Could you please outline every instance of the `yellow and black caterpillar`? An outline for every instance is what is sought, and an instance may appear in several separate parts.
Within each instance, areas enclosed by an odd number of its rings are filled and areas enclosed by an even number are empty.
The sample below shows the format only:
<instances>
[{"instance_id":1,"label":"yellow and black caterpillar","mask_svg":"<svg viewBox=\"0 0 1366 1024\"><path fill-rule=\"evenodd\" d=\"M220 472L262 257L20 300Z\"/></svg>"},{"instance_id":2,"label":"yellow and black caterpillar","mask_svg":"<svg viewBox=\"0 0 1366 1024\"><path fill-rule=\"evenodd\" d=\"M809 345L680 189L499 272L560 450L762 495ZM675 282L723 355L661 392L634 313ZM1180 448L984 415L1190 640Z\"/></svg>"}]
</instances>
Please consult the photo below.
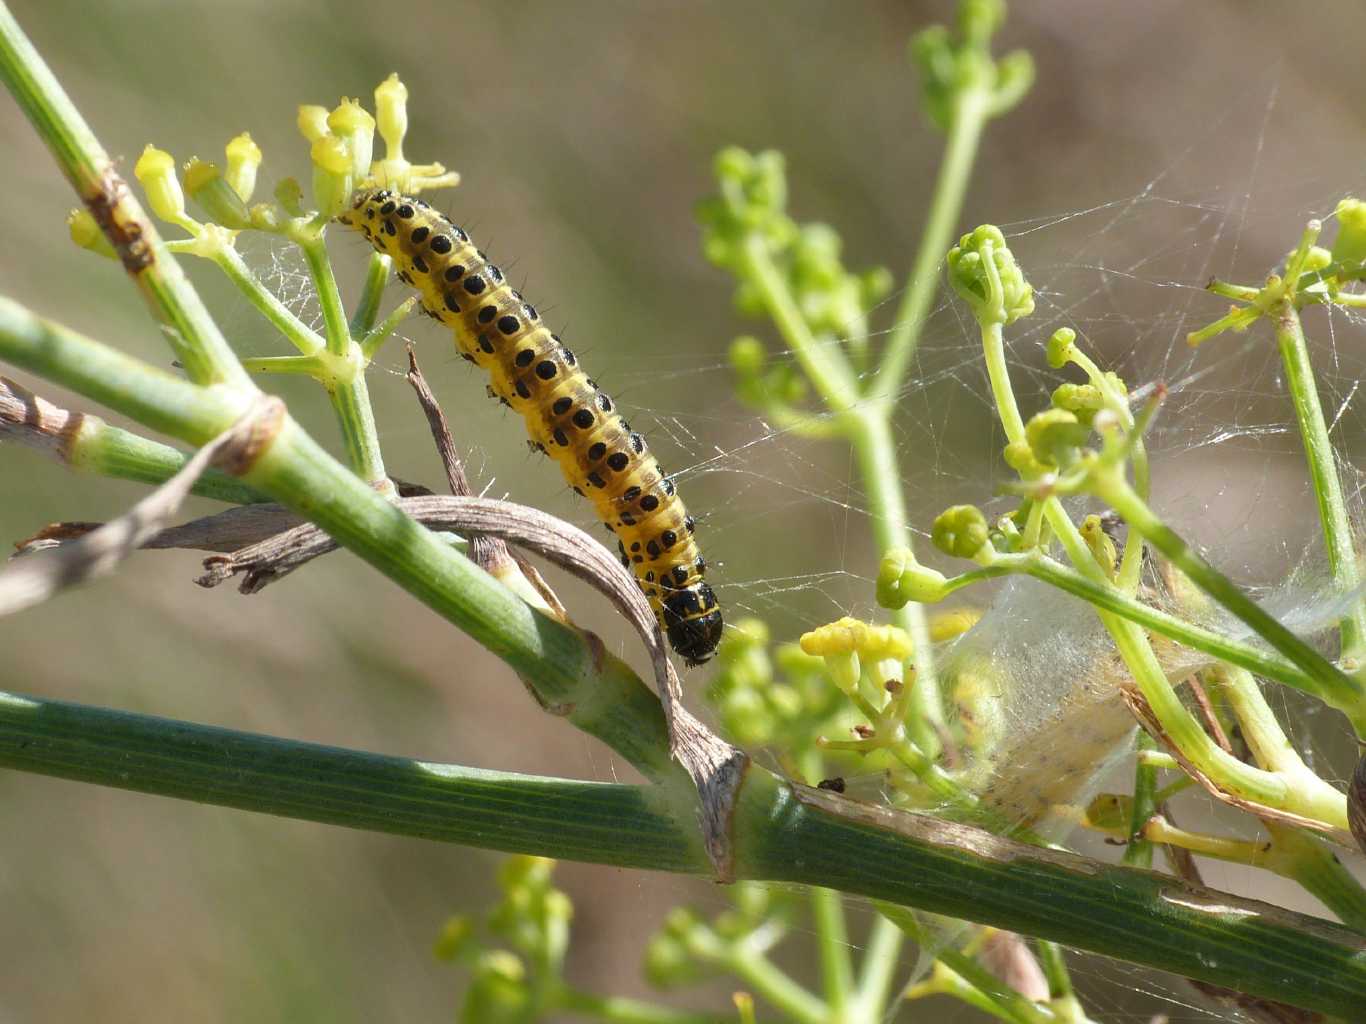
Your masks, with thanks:
<instances>
[{"instance_id":1,"label":"yellow and black caterpillar","mask_svg":"<svg viewBox=\"0 0 1366 1024\"><path fill-rule=\"evenodd\" d=\"M362 233L376 249L395 260L399 278L418 290L427 313L452 329L462 357L483 367L490 375L489 393L524 416L533 449L553 456L576 492L593 500L602 523L616 536L623 564L632 569L674 650L691 665L707 661L719 643L723 622L713 591L703 579L706 564L693 539L695 523L638 434L615 410L613 401L581 370L573 353L541 323L539 314L470 241L468 234L423 201L388 190L363 190L355 196L351 210L337 217L339 222Z\"/></svg>"}]
</instances>

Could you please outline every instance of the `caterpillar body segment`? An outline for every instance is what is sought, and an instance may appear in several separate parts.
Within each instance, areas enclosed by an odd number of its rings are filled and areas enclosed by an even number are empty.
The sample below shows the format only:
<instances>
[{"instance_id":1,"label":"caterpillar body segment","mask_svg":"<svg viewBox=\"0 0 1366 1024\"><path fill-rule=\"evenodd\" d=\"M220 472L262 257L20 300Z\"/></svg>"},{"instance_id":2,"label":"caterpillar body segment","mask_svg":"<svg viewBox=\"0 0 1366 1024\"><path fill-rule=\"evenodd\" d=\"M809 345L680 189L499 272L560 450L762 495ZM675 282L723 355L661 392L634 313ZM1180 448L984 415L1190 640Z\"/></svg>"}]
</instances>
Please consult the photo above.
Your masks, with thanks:
<instances>
[{"instance_id":1,"label":"caterpillar body segment","mask_svg":"<svg viewBox=\"0 0 1366 1024\"><path fill-rule=\"evenodd\" d=\"M554 458L573 489L593 502L600 519L616 537L623 564L632 570L674 650L691 665L708 660L719 641L724 621L712 589L703 579L706 564L694 540L695 523L642 439L616 411L613 402L580 367L574 354L541 321L538 313L457 226L423 201L384 188L358 191L351 208L336 220L364 235L377 250L393 258L399 278L417 290L427 313L452 329L460 353L489 373L488 393L524 416L531 447Z\"/></svg>"}]
</instances>

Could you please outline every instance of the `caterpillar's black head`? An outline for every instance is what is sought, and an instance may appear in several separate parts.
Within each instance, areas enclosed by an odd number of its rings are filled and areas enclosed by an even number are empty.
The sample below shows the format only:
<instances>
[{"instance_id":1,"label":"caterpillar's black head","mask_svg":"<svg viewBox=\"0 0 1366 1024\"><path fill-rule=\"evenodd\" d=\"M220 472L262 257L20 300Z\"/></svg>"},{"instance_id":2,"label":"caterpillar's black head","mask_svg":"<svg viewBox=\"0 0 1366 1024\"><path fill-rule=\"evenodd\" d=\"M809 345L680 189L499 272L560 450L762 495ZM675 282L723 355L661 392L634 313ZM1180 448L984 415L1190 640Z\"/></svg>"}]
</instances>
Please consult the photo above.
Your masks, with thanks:
<instances>
[{"instance_id":1,"label":"caterpillar's black head","mask_svg":"<svg viewBox=\"0 0 1366 1024\"><path fill-rule=\"evenodd\" d=\"M671 647L691 666L702 664L712 656L721 638L723 619L713 591L707 583L700 581L666 595L662 601L664 627Z\"/></svg>"}]
</instances>

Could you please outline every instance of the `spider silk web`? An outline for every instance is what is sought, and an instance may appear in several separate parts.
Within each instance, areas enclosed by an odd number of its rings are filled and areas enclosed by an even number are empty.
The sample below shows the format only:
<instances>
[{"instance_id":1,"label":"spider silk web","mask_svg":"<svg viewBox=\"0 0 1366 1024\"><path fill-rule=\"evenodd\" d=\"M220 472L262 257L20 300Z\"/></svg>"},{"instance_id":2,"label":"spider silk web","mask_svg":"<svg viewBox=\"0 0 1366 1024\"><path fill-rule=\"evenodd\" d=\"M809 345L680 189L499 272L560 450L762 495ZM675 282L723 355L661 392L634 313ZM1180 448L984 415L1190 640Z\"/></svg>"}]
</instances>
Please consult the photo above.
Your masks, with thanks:
<instances>
[{"instance_id":1,"label":"spider silk web","mask_svg":"<svg viewBox=\"0 0 1366 1024\"><path fill-rule=\"evenodd\" d=\"M1232 157L1227 179L1191 183L1190 150L1109 200L999 223L1035 290L1036 313L1005 331L1012 378L1025 417L1045 407L1052 389L1081 375L1048 368L1042 347L1054 329L1068 325L1102 368L1119 372L1138 401L1164 385L1167 395L1147 438L1154 479L1154 506L1174 528L1292 627L1312 635L1331 625L1339 598L1326 583L1313 497L1274 339L1267 324L1190 349L1185 335L1222 315L1228 304L1203 289L1210 277L1256 285L1276 267L1310 217L1328 218L1340 197L1359 191L1359 181L1319 180L1274 170L1267 124L1276 113L1273 91ZM846 444L792 436L735 400L725 360L678 350L637 364L613 355L607 343L577 340L571 328L561 331L653 448L699 521L699 539L728 622L757 615L781 641L842 615L881 619L872 597L877 555L869 538L868 499ZM1004 746L978 768L980 787L1019 816L1031 818L1052 802L1082 804L1099 786L1129 792L1132 722L1117 701L1119 674L1107 636L1087 607L1030 580L1014 580L968 591L964 602L985 610L980 624L940 657L946 680L988 663L1003 716ZM924 323L912 375L899 392L895 429L917 548L923 560L949 573L963 568L935 555L926 532L935 514L950 503L978 503L991 516L1012 506L996 492L1008 481L974 320L943 288ZM401 339L413 339L465 453L473 487L542 507L600 536L591 508L568 493L554 468L519 453L520 421L482 398L483 379L455 357L445 331L413 317L387 347L369 381L378 406L408 404ZM1339 309L1310 309L1304 321L1351 515L1361 517L1366 409L1361 393L1366 316ZM1079 953L1070 959L1087 1010L1097 1021L1250 1021L1260 1019L1230 1008L1213 1008L1181 980ZM1304 696L1273 686L1267 697L1311 767L1342 786L1352 747L1345 723ZM322 321L303 265L292 250L258 244L248 255L279 296L317 330ZM1328 916L1310 897L1268 875L1200 859L1207 884ZM1174 801L1179 823L1220 834L1250 835L1250 823L1195 788ZM381 439L396 474L398 451L427 444L425 429L407 409L399 426L380 418ZM978 1020L974 1011L939 1001L909 1006L899 1020ZM733 318L733 332L759 334L776 360L795 360L767 325ZM1084 853L1114 859L1118 854L1093 836L1077 832L1068 841ZM899 293L873 313L874 347L887 333ZM803 209L800 167L790 170L794 216L815 220L822 211ZM731 283L718 275L703 301L728 309ZM239 312L238 336L266 335ZM386 294L384 313L406 293L398 284ZM573 312L543 305L550 323ZM1075 764L1058 764L1059 750L1072 752Z\"/></svg>"}]
</instances>

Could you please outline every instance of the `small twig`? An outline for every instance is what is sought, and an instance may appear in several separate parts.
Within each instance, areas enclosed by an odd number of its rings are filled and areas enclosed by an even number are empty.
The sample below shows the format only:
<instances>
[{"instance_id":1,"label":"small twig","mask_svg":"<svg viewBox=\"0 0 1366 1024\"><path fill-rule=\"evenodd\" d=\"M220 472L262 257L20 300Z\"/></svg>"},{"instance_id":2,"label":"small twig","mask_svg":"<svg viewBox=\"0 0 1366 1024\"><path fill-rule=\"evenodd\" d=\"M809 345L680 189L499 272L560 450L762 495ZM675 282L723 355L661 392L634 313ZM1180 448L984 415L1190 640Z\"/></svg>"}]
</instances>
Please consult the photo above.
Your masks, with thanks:
<instances>
[{"instance_id":1,"label":"small twig","mask_svg":"<svg viewBox=\"0 0 1366 1024\"><path fill-rule=\"evenodd\" d=\"M179 472L123 515L71 541L49 555L20 563L0 575L0 615L7 615L45 601L65 587L112 573L119 563L159 532L190 492L196 480L211 463L239 468L249 464L260 450L265 434L272 434L283 418L283 404L277 399L262 396L239 421L201 448Z\"/></svg>"},{"instance_id":2,"label":"small twig","mask_svg":"<svg viewBox=\"0 0 1366 1024\"><path fill-rule=\"evenodd\" d=\"M414 347L411 343L407 345L409 371L406 377L416 394L427 420L443 464L451 494L458 497L474 496L446 418L418 365ZM474 534L469 537L469 557L492 575L499 576L508 569L510 563L514 564L534 590L543 598L549 610L566 623L571 621L563 605L535 567L509 550L502 538Z\"/></svg>"},{"instance_id":3,"label":"small twig","mask_svg":"<svg viewBox=\"0 0 1366 1024\"><path fill-rule=\"evenodd\" d=\"M1192 676L1188 681L1188 688L1196 704L1207 731L1211 737L1225 753L1234 754L1233 747L1216 715L1207 693L1197 676Z\"/></svg>"}]
</instances>

